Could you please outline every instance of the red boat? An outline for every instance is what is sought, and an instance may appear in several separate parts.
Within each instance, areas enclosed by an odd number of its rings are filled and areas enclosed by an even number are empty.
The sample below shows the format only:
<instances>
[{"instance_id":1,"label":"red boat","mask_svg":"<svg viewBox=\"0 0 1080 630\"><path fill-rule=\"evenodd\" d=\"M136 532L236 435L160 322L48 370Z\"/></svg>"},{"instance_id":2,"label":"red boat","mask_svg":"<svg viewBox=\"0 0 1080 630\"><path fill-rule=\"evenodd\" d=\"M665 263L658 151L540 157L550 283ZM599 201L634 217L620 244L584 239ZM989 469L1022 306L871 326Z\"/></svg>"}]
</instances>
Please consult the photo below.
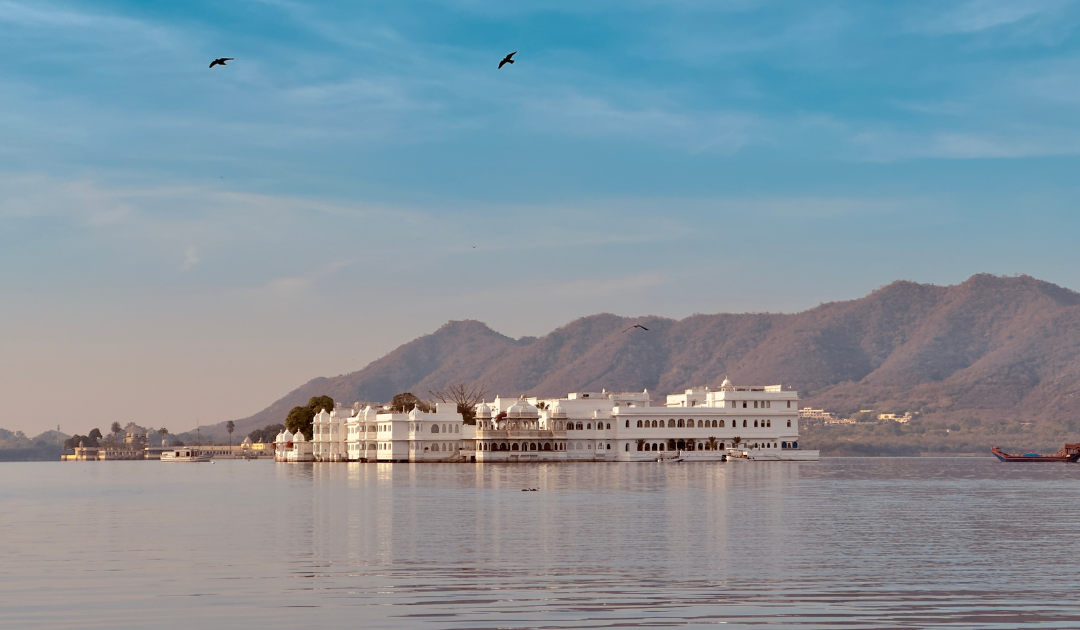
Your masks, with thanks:
<instances>
[{"instance_id":1,"label":"red boat","mask_svg":"<svg viewBox=\"0 0 1080 630\"><path fill-rule=\"evenodd\" d=\"M1072 444L1066 444L1061 450L1049 455L1045 455L1037 453L1019 454L1012 454L1003 452L999 447L992 447L991 451L1000 461L1005 462L1077 462L1080 458L1080 443L1074 443Z\"/></svg>"}]
</instances>

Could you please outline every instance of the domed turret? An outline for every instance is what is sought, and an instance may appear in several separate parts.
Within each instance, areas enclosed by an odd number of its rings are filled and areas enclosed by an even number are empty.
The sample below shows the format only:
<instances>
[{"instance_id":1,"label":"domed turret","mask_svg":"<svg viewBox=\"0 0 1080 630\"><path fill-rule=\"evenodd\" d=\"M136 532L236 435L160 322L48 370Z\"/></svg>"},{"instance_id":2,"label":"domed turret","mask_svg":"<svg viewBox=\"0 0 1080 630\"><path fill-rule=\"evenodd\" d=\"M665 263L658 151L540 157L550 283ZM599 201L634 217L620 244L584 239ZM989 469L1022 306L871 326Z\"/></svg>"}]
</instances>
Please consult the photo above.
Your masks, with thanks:
<instances>
[{"instance_id":1,"label":"domed turret","mask_svg":"<svg viewBox=\"0 0 1080 630\"><path fill-rule=\"evenodd\" d=\"M521 418L530 419L534 419L539 417L538 409L527 401L522 397L507 409L507 417L511 419L517 419Z\"/></svg>"},{"instance_id":2,"label":"domed turret","mask_svg":"<svg viewBox=\"0 0 1080 630\"><path fill-rule=\"evenodd\" d=\"M721 389L729 389L733 387L733 385L726 375L725 378L721 384L721 386L720 384Z\"/></svg>"},{"instance_id":3,"label":"domed turret","mask_svg":"<svg viewBox=\"0 0 1080 630\"><path fill-rule=\"evenodd\" d=\"M408 414L410 420L415 420L419 418L421 413L422 413L418 405L414 405L413 409Z\"/></svg>"},{"instance_id":4,"label":"domed turret","mask_svg":"<svg viewBox=\"0 0 1080 630\"><path fill-rule=\"evenodd\" d=\"M302 431L297 431L295 435L293 436L292 441L297 442L302 442L306 441L305 437Z\"/></svg>"},{"instance_id":5,"label":"domed turret","mask_svg":"<svg viewBox=\"0 0 1080 630\"><path fill-rule=\"evenodd\" d=\"M279 435L280 440L279 441L284 443L293 441L293 434L287 429L285 429L282 434Z\"/></svg>"},{"instance_id":6,"label":"domed turret","mask_svg":"<svg viewBox=\"0 0 1080 630\"><path fill-rule=\"evenodd\" d=\"M485 419L490 418L491 414L491 408L485 402L481 402L476 408L476 417L479 419Z\"/></svg>"}]
</instances>

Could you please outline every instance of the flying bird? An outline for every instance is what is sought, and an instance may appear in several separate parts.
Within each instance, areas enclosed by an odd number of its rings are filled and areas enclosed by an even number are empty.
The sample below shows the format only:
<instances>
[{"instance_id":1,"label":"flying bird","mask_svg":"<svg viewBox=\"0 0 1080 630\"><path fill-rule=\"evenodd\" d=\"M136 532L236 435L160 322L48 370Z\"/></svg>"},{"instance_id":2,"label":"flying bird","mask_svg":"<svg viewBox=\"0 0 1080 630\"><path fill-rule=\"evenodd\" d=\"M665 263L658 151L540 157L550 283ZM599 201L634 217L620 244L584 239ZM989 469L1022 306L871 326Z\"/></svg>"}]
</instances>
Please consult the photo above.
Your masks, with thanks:
<instances>
[{"instance_id":1,"label":"flying bird","mask_svg":"<svg viewBox=\"0 0 1080 630\"><path fill-rule=\"evenodd\" d=\"M517 50L506 55L499 63L498 68L501 69L504 65L508 63L510 64L514 64L514 60L512 58L517 52Z\"/></svg>"},{"instance_id":2,"label":"flying bird","mask_svg":"<svg viewBox=\"0 0 1080 630\"><path fill-rule=\"evenodd\" d=\"M471 246L473 249L478 248L476 247L478 246L475 245Z\"/></svg>"},{"instance_id":3,"label":"flying bird","mask_svg":"<svg viewBox=\"0 0 1080 630\"><path fill-rule=\"evenodd\" d=\"M232 58L220 58L213 60L209 67L211 69L217 65L226 66L227 61L235 60Z\"/></svg>"},{"instance_id":4,"label":"flying bird","mask_svg":"<svg viewBox=\"0 0 1080 630\"><path fill-rule=\"evenodd\" d=\"M624 333L636 328L646 331L650 330L649 329L639 324L636 324L622 331Z\"/></svg>"}]
</instances>

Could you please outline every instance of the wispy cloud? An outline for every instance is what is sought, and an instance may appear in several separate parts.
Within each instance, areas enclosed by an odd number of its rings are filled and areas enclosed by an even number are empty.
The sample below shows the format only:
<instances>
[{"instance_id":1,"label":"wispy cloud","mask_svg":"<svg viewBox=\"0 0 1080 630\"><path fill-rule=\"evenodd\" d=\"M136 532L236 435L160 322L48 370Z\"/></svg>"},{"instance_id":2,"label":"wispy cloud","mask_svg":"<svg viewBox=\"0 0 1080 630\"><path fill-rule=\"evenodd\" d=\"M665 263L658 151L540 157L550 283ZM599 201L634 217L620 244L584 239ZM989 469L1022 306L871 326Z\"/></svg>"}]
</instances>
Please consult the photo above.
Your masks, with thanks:
<instances>
[{"instance_id":1,"label":"wispy cloud","mask_svg":"<svg viewBox=\"0 0 1080 630\"><path fill-rule=\"evenodd\" d=\"M193 247L188 247L184 253L184 260L182 266L182 270L187 270L193 267L200 262L200 260L197 248Z\"/></svg>"}]
</instances>

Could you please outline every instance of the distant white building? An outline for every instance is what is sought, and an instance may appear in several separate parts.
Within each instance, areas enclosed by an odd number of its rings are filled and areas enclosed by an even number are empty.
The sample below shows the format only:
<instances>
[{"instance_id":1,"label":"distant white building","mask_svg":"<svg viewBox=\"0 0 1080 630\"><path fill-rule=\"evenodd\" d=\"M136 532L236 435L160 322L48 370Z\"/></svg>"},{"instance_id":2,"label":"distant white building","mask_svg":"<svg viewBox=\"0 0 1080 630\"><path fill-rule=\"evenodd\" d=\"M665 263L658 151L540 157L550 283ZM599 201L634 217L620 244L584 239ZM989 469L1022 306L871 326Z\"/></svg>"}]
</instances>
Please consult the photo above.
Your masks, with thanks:
<instances>
[{"instance_id":1,"label":"distant white building","mask_svg":"<svg viewBox=\"0 0 1080 630\"><path fill-rule=\"evenodd\" d=\"M718 388L698 387L667 396L665 406L652 406L649 391L621 393L603 391L570 393L566 398L500 398L476 406L476 425L466 425L452 403L439 403L436 412L427 413L415 408L408 413L386 413L367 407L361 410L337 409L317 414L313 423L313 441L306 443L285 431L278 438L278 461L367 461L390 462L450 461L501 462L538 461L646 461L675 457L690 460L716 460L731 454L760 459L816 459L816 451L799 450L799 414L797 393L779 386L736 386L726 379Z\"/></svg>"}]
</instances>

